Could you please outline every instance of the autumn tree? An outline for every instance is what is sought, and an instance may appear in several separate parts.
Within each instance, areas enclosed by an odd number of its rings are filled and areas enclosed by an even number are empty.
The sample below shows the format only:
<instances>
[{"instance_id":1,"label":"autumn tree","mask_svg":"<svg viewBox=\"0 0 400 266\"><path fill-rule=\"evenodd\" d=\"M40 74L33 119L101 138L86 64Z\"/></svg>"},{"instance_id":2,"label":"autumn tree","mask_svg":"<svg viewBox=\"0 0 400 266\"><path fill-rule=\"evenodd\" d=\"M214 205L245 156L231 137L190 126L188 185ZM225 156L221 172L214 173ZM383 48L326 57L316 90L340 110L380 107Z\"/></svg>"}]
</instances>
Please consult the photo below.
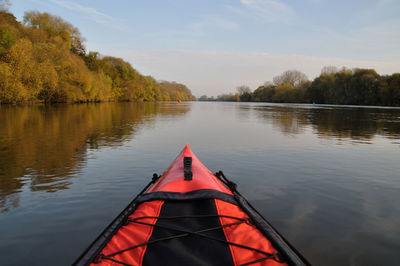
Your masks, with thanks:
<instances>
[{"instance_id":1,"label":"autumn tree","mask_svg":"<svg viewBox=\"0 0 400 266\"><path fill-rule=\"evenodd\" d=\"M276 76L273 79L273 81L274 85L278 86L284 84L288 84L294 87L300 85L308 80L307 76L303 73L299 71L295 70L288 70L281 74L282 75Z\"/></svg>"},{"instance_id":2,"label":"autumn tree","mask_svg":"<svg viewBox=\"0 0 400 266\"><path fill-rule=\"evenodd\" d=\"M29 27L40 29L46 32L50 38L55 38L53 39L61 38L62 40L73 53L80 55L85 55L85 48L83 44L84 40L80 33L78 29L62 19L60 17L52 15L48 13L41 13L37 11L29 11L24 14L23 22Z\"/></svg>"},{"instance_id":3,"label":"autumn tree","mask_svg":"<svg viewBox=\"0 0 400 266\"><path fill-rule=\"evenodd\" d=\"M258 87L253 93L253 95L252 97L254 101L259 102L272 102L273 95L275 94L275 86L269 83L267 83L262 86Z\"/></svg>"},{"instance_id":4,"label":"autumn tree","mask_svg":"<svg viewBox=\"0 0 400 266\"><path fill-rule=\"evenodd\" d=\"M0 10L0 103L13 103L31 101L56 102L84 102L117 100L122 101L149 101L178 99L185 100L195 100L190 90L182 84L157 82L152 76L144 76L139 73L127 62L119 58L102 56L97 52L92 51L86 54L83 44L83 40L77 28L60 18L46 13L41 13L36 11L26 12L24 18L24 24L18 22L12 14Z\"/></svg>"}]
</instances>

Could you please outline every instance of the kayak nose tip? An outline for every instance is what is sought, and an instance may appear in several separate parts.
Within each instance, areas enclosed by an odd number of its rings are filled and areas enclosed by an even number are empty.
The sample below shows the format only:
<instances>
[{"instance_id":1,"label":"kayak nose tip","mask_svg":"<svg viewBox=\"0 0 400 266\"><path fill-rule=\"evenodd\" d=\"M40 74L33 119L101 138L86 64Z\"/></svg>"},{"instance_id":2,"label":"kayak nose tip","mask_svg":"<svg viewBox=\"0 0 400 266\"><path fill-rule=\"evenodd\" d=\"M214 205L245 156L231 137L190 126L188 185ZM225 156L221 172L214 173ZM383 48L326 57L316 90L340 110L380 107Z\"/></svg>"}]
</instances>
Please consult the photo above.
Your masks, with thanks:
<instances>
[{"instance_id":1,"label":"kayak nose tip","mask_svg":"<svg viewBox=\"0 0 400 266\"><path fill-rule=\"evenodd\" d=\"M187 143L181 152L179 156L184 157L192 157L192 152L189 146L189 142L188 145Z\"/></svg>"},{"instance_id":2,"label":"kayak nose tip","mask_svg":"<svg viewBox=\"0 0 400 266\"><path fill-rule=\"evenodd\" d=\"M184 148L183 151L185 153L190 152L188 151L192 151L191 150L189 146L191 144L187 143Z\"/></svg>"}]
</instances>

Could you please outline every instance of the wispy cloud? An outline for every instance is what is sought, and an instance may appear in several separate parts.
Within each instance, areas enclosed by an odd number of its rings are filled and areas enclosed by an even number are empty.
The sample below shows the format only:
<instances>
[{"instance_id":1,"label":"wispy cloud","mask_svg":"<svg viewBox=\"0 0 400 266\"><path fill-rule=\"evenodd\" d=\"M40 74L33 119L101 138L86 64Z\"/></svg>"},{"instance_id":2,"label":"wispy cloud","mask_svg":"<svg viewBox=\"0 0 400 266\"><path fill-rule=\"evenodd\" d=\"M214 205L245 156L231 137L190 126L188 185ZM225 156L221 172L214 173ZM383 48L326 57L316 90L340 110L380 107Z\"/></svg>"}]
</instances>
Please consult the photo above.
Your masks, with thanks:
<instances>
[{"instance_id":1,"label":"wispy cloud","mask_svg":"<svg viewBox=\"0 0 400 266\"><path fill-rule=\"evenodd\" d=\"M210 17L208 21L208 23L210 26L214 26L221 29L225 30L229 30L233 31L238 29L239 27L240 26L236 23L232 21L225 19L221 17Z\"/></svg>"},{"instance_id":2,"label":"wispy cloud","mask_svg":"<svg viewBox=\"0 0 400 266\"><path fill-rule=\"evenodd\" d=\"M377 0L377 4L379 5L383 5L381 6L386 5L387 5L391 4L395 2L394 0Z\"/></svg>"},{"instance_id":3,"label":"wispy cloud","mask_svg":"<svg viewBox=\"0 0 400 266\"><path fill-rule=\"evenodd\" d=\"M115 20L113 17L99 11L95 9L90 7L84 6L80 4L69 1L57 0L51 0L51 2L68 9L82 13L83 13L89 16L89 18L96 22L101 23L106 23L115 22Z\"/></svg>"},{"instance_id":4,"label":"wispy cloud","mask_svg":"<svg viewBox=\"0 0 400 266\"><path fill-rule=\"evenodd\" d=\"M372 54L376 54L376 51L381 51L381 55L382 54L386 55L386 57L391 58L396 61L400 61L400 48L398 44L400 43L400 33L398 30L400 27L400 19L393 19L395 20L383 21L380 23L371 26L365 27L358 29L351 34L354 39L354 43L358 43L360 47L361 46L367 44L366 51L368 51Z\"/></svg>"},{"instance_id":5,"label":"wispy cloud","mask_svg":"<svg viewBox=\"0 0 400 266\"><path fill-rule=\"evenodd\" d=\"M305 1L311 4L319 4L323 1L321 0L307 0Z\"/></svg>"},{"instance_id":6,"label":"wispy cloud","mask_svg":"<svg viewBox=\"0 0 400 266\"><path fill-rule=\"evenodd\" d=\"M71 1L59 0L49 0L53 3L64 8L77 12L84 14L87 18L97 23L105 25L111 28L112 28L125 32L130 32L130 30L127 26L120 22L120 20L114 17L99 11L97 9L79 4Z\"/></svg>"},{"instance_id":7,"label":"wispy cloud","mask_svg":"<svg viewBox=\"0 0 400 266\"><path fill-rule=\"evenodd\" d=\"M194 34L199 35L205 33L211 29L211 30L215 30L234 31L238 29L240 25L233 21L224 18L219 16L208 16L199 21L189 24L187 28L192 36Z\"/></svg>"},{"instance_id":8,"label":"wispy cloud","mask_svg":"<svg viewBox=\"0 0 400 266\"><path fill-rule=\"evenodd\" d=\"M240 0L241 4L249 10L253 12L253 16L255 16L265 21L270 22L290 22L295 14L294 10L288 5L278 0Z\"/></svg>"}]
</instances>

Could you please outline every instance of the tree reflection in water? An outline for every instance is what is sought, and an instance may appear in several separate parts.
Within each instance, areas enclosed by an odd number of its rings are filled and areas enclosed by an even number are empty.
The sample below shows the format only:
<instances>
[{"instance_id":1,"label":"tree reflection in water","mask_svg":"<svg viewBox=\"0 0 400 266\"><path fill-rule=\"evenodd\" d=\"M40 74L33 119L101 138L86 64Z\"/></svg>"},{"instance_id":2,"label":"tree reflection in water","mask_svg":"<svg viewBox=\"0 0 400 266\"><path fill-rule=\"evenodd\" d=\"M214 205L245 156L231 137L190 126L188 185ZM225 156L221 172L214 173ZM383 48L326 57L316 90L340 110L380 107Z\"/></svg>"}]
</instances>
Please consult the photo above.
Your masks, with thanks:
<instances>
[{"instance_id":1,"label":"tree reflection in water","mask_svg":"<svg viewBox=\"0 0 400 266\"><path fill-rule=\"evenodd\" d=\"M19 194L25 185L32 191L39 191L54 192L60 190L67 189L71 183L70 178L76 176L87 160L87 149L98 149L102 147L123 145L126 141L133 137L138 130L145 124L151 124L156 116L178 116L186 114L189 110L189 105L175 105L170 109L168 104L154 103L103 103L99 104L59 105L11 106L0 106L0 211L5 212L19 206Z\"/></svg>"},{"instance_id":2,"label":"tree reflection in water","mask_svg":"<svg viewBox=\"0 0 400 266\"><path fill-rule=\"evenodd\" d=\"M384 136L390 139L398 139L400 136L400 109L380 108L347 107L339 106L321 106L315 107L308 105L270 105L255 107L257 117L269 123L271 123L285 134L302 134L306 128L311 128L318 135L325 138L331 138L339 140L367 141L378 135Z\"/></svg>"}]
</instances>

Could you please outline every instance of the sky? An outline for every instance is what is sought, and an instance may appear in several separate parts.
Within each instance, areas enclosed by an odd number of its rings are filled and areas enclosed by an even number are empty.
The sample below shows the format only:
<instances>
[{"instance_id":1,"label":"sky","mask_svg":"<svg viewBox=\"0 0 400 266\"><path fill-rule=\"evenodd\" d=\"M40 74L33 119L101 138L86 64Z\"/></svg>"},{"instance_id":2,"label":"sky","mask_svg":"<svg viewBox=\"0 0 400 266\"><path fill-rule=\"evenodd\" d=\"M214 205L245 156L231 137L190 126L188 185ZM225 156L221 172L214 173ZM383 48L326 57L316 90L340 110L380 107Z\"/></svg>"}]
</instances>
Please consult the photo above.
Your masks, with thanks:
<instances>
[{"instance_id":1,"label":"sky","mask_svg":"<svg viewBox=\"0 0 400 266\"><path fill-rule=\"evenodd\" d=\"M159 80L175 81L187 85L196 96L206 95L216 96L222 93L234 92L236 87L246 84L253 90L267 81L287 70L296 69L306 74L311 80L318 76L323 66L374 68L380 74L390 74L400 71L400 0L228 0L116 0L112 1L96 0L11 0L10 10L21 22L25 11L35 10L50 13L61 17L78 28L86 40L85 44L88 51L97 51L101 54L120 57L129 62L142 74L152 76Z\"/></svg>"}]
</instances>

